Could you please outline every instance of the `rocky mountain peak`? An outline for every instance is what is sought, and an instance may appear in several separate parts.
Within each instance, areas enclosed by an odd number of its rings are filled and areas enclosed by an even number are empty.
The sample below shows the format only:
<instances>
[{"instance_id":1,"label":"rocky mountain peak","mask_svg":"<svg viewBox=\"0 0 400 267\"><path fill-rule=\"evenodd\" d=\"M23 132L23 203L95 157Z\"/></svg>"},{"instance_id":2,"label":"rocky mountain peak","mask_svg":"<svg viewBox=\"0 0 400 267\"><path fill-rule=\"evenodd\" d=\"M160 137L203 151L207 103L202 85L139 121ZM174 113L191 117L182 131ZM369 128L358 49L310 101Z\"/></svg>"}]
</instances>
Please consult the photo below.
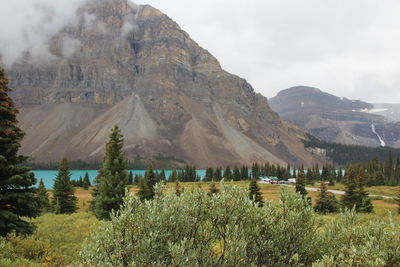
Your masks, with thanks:
<instances>
[{"instance_id":1,"label":"rocky mountain peak","mask_svg":"<svg viewBox=\"0 0 400 267\"><path fill-rule=\"evenodd\" d=\"M269 108L266 98L259 94L243 79L224 71L216 58L200 46L170 18L151 6L136 6L125 0L91 0L78 10L78 19L53 36L49 44L52 60L39 65L27 58L8 69L10 87L14 89L13 96L22 111L20 116L21 126L28 133L21 151L29 155L37 162L54 161L66 156L72 159L97 160L102 157L104 143L112 126L118 123L126 137L125 143L127 155L171 155L184 159L201 167L232 165L268 161L282 164L286 162L310 164L321 160L305 149L301 140L306 136L300 129L280 120L279 116Z\"/></svg>"}]
</instances>

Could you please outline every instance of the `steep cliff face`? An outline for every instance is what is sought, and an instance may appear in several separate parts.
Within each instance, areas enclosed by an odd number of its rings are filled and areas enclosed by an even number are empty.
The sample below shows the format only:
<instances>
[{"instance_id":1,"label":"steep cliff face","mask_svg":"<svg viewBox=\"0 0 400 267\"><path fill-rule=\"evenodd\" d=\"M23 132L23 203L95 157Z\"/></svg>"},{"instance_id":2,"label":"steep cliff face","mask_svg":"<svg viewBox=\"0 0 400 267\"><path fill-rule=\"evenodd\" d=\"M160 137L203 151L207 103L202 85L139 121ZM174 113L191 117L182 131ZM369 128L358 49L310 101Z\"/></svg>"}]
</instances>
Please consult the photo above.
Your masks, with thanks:
<instances>
[{"instance_id":1,"label":"steep cliff face","mask_svg":"<svg viewBox=\"0 0 400 267\"><path fill-rule=\"evenodd\" d=\"M310 164L321 160L304 149L301 139L305 138L304 132L295 126L281 121L278 115L269 108L266 98L256 93L246 81L223 70L217 60L207 51L198 46L175 22L153 7L129 4L126 0L92 0L77 11L77 19L52 38L49 44L51 56L47 62L36 62L28 53L8 70L13 96L21 110L19 119L22 127L27 133L21 152L29 155L38 162L59 160L63 155L73 159L93 160L102 158L104 143L112 126L117 124L123 129L127 156L138 154L146 155L165 154L182 158L201 167L240 164L266 160L276 163Z\"/></svg>"},{"instance_id":2,"label":"steep cliff face","mask_svg":"<svg viewBox=\"0 0 400 267\"><path fill-rule=\"evenodd\" d=\"M324 92L316 88L302 86L290 88L282 91L275 97L269 100L271 107L284 119L292 123L301 127L320 139L330 142L334 142L353 145L373 146L371 147L383 146L400 147L400 141L399 137L400 129L400 123L389 123L384 116L373 114L375 105L358 100L352 100L335 96Z\"/></svg>"}]
</instances>

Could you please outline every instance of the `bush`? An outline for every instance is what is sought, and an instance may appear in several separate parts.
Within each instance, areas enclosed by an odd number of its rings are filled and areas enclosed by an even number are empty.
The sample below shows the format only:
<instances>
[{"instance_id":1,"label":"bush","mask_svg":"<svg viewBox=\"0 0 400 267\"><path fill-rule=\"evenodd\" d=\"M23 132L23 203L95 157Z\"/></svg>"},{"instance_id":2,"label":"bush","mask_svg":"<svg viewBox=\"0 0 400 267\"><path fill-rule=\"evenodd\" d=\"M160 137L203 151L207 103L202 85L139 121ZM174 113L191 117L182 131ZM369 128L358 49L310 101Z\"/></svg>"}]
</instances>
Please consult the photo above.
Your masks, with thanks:
<instances>
[{"instance_id":1,"label":"bush","mask_svg":"<svg viewBox=\"0 0 400 267\"><path fill-rule=\"evenodd\" d=\"M141 202L138 197L127 195L124 200L124 205L120 211L112 214L110 222L105 223L100 231L93 234L87 241L81 254L81 261L84 266L251 266L397 266L400 261L400 230L398 225L381 221L363 222L353 209L340 214L338 219L327 223L322 229L316 215L306 199L287 189L281 190L281 201L277 204L267 201L264 207L260 207L248 198L246 191L242 188L222 185L220 193L210 195L196 188L192 193L186 192L178 196L172 193L162 195L162 186L157 186L155 199Z\"/></svg>"},{"instance_id":2,"label":"bush","mask_svg":"<svg viewBox=\"0 0 400 267\"><path fill-rule=\"evenodd\" d=\"M362 223L359 217L354 210L343 212L339 218L327 226L323 234L324 254L323 258L313 265L316 266L392 266L399 266L400 260L400 228L391 221L387 224L382 221L370 221L367 223Z\"/></svg>"},{"instance_id":3,"label":"bush","mask_svg":"<svg viewBox=\"0 0 400 267\"><path fill-rule=\"evenodd\" d=\"M308 202L295 193L284 191L280 203L276 205L267 201L262 209L249 198L246 191L238 187L222 185L220 194L209 195L198 188L191 193L182 193L179 197L172 193L163 195L162 188L158 186L154 200L141 202L138 197L126 195L123 208L111 216L111 222L106 223L103 228L89 239L80 256L85 266L157 266L163 265L184 266L248 265L281 266L291 264L302 264L309 265L315 260L319 250L319 242L316 229L317 223L313 215L313 211Z\"/></svg>"}]
</instances>

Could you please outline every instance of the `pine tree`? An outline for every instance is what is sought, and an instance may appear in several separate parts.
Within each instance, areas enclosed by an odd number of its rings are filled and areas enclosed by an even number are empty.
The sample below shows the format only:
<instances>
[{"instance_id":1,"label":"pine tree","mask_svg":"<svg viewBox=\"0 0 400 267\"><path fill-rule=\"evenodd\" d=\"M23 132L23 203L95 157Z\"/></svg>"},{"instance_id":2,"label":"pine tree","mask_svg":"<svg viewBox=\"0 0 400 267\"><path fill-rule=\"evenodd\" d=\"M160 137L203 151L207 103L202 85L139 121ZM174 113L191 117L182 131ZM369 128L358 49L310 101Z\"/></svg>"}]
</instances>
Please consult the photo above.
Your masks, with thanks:
<instances>
[{"instance_id":1,"label":"pine tree","mask_svg":"<svg viewBox=\"0 0 400 267\"><path fill-rule=\"evenodd\" d=\"M209 189L208 195L210 195L210 196L219 192L219 190L216 186L215 183L211 183Z\"/></svg>"},{"instance_id":2,"label":"pine tree","mask_svg":"<svg viewBox=\"0 0 400 267\"><path fill-rule=\"evenodd\" d=\"M400 185L400 157L397 157L395 169L394 173L394 177L395 185Z\"/></svg>"},{"instance_id":3,"label":"pine tree","mask_svg":"<svg viewBox=\"0 0 400 267\"><path fill-rule=\"evenodd\" d=\"M131 185L134 183L134 179L132 171L129 171L128 178L128 184Z\"/></svg>"},{"instance_id":4,"label":"pine tree","mask_svg":"<svg viewBox=\"0 0 400 267\"><path fill-rule=\"evenodd\" d=\"M235 167L233 171L233 180L235 181L239 181L241 180L241 176L239 168L236 166Z\"/></svg>"},{"instance_id":5,"label":"pine tree","mask_svg":"<svg viewBox=\"0 0 400 267\"><path fill-rule=\"evenodd\" d=\"M41 179L37 190L36 193L36 194L38 201L39 206L42 213L51 211L50 210L50 206L49 195L46 189L44 184L43 179Z\"/></svg>"},{"instance_id":6,"label":"pine tree","mask_svg":"<svg viewBox=\"0 0 400 267\"><path fill-rule=\"evenodd\" d=\"M365 183L362 169L350 165L346 168L346 172L343 180L344 180L346 188L345 189L345 193L341 199L342 205L346 208L350 209L355 208L356 212L373 212L373 206L368 194L364 189Z\"/></svg>"},{"instance_id":7,"label":"pine tree","mask_svg":"<svg viewBox=\"0 0 400 267\"><path fill-rule=\"evenodd\" d=\"M176 182L178 178L177 172L175 168L174 168L171 173L168 179L168 182Z\"/></svg>"},{"instance_id":8,"label":"pine tree","mask_svg":"<svg viewBox=\"0 0 400 267\"><path fill-rule=\"evenodd\" d=\"M330 213L337 212L338 210L338 202L333 194L327 191L327 187L325 182L321 182L320 191L320 193L315 205L314 210L317 212L325 214L326 213Z\"/></svg>"},{"instance_id":9,"label":"pine tree","mask_svg":"<svg viewBox=\"0 0 400 267\"><path fill-rule=\"evenodd\" d=\"M151 163L145 173L144 179L140 179L138 195L141 200L148 200L153 199L154 195L155 195L154 186L156 185L157 181L156 176L154 172L152 164Z\"/></svg>"},{"instance_id":10,"label":"pine tree","mask_svg":"<svg viewBox=\"0 0 400 267\"><path fill-rule=\"evenodd\" d=\"M385 177L384 182L384 184L389 185L393 185L393 160L392 153L391 149L388 153L388 155L385 163L384 172Z\"/></svg>"},{"instance_id":11,"label":"pine tree","mask_svg":"<svg viewBox=\"0 0 400 267\"><path fill-rule=\"evenodd\" d=\"M154 188L155 184L156 186L157 180L155 176L152 164L150 164L145 174L145 180L147 184L148 190L148 198L146 199L151 199L153 198L155 194Z\"/></svg>"},{"instance_id":12,"label":"pine tree","mask_svg":"<svg viewBox=\"0 0 400 267\"><path fill-rule=\"evenodd\" d=\"M65 157L60 163L58 168L58 172L54 182L53 191L53 197L52 204L55 214L68 214L76 212L77 208L77 199L74 193L74 189L72 183L70 179L71 174L69 168L68 160Z\"/></svg>"},{"instance_id":13,"label":"pine tree","mask_svg":"<svg viewBox=\"0 0 400 267\"><path fill-rule=\"evenodd\" d=\"M144 200L148 199L148 194L149 190L146 182L144 178L145 177L140 177L138 181L138 188L137 195L139 198L139 199L143 201Z\"/></svg>"},{"instance_id":14,"label":"pine tree","mask_svg":"<svg viewBox=\"0 0 400 267\"><path fill-rule=\"evenodd\" d=\"M249 189L249 198L254 201L254 202L258 204L258 206L262 207L264 203L262 196L262 194L260 190L260 188L258 184L256 179L252 179L250 182Z\"/></svg>"},{"instance_id":15,"label":"pine tree","mask_svg":"<svg viewBox=\"0 0 400 267\"><path fill-rule=\"evenodd\" d=\"M83 181L83 188L86 190L88 190L91 185L90 179L88 174L86 171Z\"/></svg>"},{"instance_id":16,"label":"pine tree","mask_svg":"<svg viewBox=\"0 0 400 267\"><path fill-rule=\"evenodd\" d=\"M229 166L227 166L224 172L223 176L226 182L227 181L231 181L233 179L233 175L231 170Z\"/></svg>"},{"instance_id":17,"label":"pine tree","mask_svg":"<svg viewBox=\"0 0 400 267\"><path fill-rule=\"evenodd\" d=\"M214 172L213 168L207 168L206 171L204 181L212 181L214 176Z\"/></svg>"},{"instance_id":18,"label":"pine tree","mask_svg":"<svg viewBox=\"0 0 400 267\"><path fill-rule=\"evenodd\" d=\"M102 166L96 178L96 189L92 192L93 200L91 203L91 208L96 217L100 219L109 219L111 210L118 210L122 204L125 193L126 186L128 185L128 174L126 170L127 164L123 150L123 137L118 126L114 126L109 137L109 140L106 144Z\"/></svg>"},{"instance_id":19,"label":"pine tree","mask_svg":"<svg viewBox=\"0 0 400 267\"><path fill-rule=\"evenodd\" d=\"M166 177L164 169L162 169L159 175L159 181L164 181L162 182L166 181Z\"/></svg>"},{"instance_id":20,"label":"pine tree","mask_svg":"<svg viewBox=\"0 0 400 267\"><path fill-rule=\"evenodd\" d=\"M0 68L0 185L0 236L5 236L13 231L20 233L32 233L34 226L22 218L34 218L40 214L37 198L35 196L35 188L36 180L33 173L29 173L29 168L19 166L25 162L27 158L17 154L24 134L18 126L16 116L18 112L8 94L12 90L8 88L8 82L4 70Z\"/></svg>"},{"instance_id":21,"label":"pine tree","mask_svg":"<svg viewBox=\"0 0 400 267\"><path fill-rule=\"evenodd\" d=\"M300 171L296 180L295 187L295 191L303 196L304 198L307 197L308 194L306 188L305 189L306 180L305 182L304 172L302 171Z\"/></svg>"}]
</instances>

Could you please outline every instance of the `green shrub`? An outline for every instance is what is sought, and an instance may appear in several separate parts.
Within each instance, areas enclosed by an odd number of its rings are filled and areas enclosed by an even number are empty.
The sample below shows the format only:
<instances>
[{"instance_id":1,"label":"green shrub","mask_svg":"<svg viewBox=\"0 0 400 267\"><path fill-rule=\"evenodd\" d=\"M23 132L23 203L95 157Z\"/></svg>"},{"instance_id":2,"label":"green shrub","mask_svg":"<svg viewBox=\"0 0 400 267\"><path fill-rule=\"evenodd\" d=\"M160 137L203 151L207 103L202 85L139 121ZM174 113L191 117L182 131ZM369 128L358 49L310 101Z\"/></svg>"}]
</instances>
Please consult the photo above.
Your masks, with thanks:
<instances>
[{"instance_id":1,"label":"green shrub","mask_svg":"<svg viewBox=\"0 0 400 267\"><path fill-rule=\"evenodd\" d=\"M267 266L282 266L290 264L301 264L310 265L319 253L319 242L316 229L317 223L313 215L313 211L307 201L292 192L283 192L281 202L277 205L267 201L263 208L258 207L248 196L246 191L241 188L223 185L220 194L210 195L196 188L192 193L182 193L179 197L172 193L163 195L159 186L154 200L141 202L137 197L126 195L123 208L111 217L111 222L106 223L103 228L89 239L81 254L83 265L106 266L158 266L162 265L185 266L211 266L224 265L229 266L257 264Z\"/></svg>"},{"instance_id":2,"label":"green shrub","mask_svg":"<svg viewBox=\"0 0 400 267\"><path fill-rule=\"evenodd\" d=\"M339 218L333 221L325 227L322 244L326 245L323 247L324 257L316 263L315 266L396 266L400 266L400 230L399 226L390 221L390 223L385 223L382 221L370 221L364 224L354 210L348 211L341 214Z\"/></svg>"}]
</instances>

